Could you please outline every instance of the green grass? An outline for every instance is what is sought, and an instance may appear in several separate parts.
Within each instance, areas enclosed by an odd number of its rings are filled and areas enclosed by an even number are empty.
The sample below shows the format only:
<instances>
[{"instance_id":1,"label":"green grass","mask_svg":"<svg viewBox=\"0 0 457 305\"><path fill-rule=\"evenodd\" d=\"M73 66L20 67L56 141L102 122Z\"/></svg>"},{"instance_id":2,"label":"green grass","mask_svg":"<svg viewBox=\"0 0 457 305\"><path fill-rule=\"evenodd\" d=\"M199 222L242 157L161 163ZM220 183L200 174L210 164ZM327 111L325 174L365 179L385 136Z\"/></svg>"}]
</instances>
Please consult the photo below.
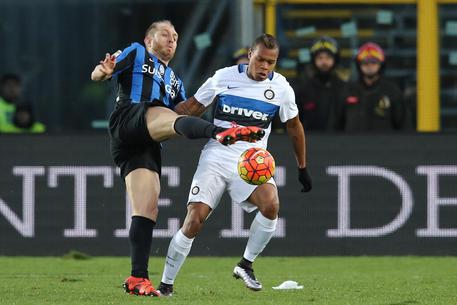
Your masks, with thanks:
<instances>
[{"instance_id":1,"label":"green grass","mask_svg":"<svg viewBox=\"0 0 457 305\"><path fill-rule=\"evenodd\" d=\"M175 295L171 298L150 298L133 296L125 294L120 287L129 270L129 259L106 257L75 259L47 257L43 258L29 257L0 257L0 305L19 305L64 304L84 305L161 304L250 304L282 304L369 305L373 304L386 305L445 305L457 304L457 258L450 257L260 257L255 264L256 275L263 282L264 290L260 292L253 292L245 288L240 280L234 280L231 275L231 271L238 258L226 258L190 257L182 269L175 284ZM294 280L304 286L304 290L276 291L271 288L288 279ZM159 283L164 259L153 258L150 263L151 270L159 270L150 274L154 283Z\"/></svg>"}]
</instances>

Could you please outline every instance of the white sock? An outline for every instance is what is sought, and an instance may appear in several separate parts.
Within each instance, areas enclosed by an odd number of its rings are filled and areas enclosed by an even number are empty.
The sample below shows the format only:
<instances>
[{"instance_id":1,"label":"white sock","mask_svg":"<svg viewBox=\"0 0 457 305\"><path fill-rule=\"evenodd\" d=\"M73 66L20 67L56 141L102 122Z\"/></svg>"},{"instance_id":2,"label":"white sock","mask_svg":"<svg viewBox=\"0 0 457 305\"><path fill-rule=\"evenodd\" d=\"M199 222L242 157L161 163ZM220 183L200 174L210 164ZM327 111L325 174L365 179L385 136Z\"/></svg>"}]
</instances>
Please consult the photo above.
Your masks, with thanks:
<instances>
[{"instance_id":1,"label":"white sock","mask_svg":"<svg viewBox=\"0 0 457 305\"><path fill-rule=\"evenodd\" d=\"M163 273L162 278L162 282L168 284L173 284L176 277L188 254L189 254L194 238L190 239L188 238L179 230L174 236L170 243L167 254Z\"/></svg>"},{"instance_id":2,"label":"white sock","mask_svg":"<svg viewBox=\"0 0 457 305\"><path fill-rule=\"evenodd\" d=\"M257 256L261 253L270 240L276 230L277 218L273 220L264 217L259 211L253 221L250 228L249 238L247 244L243 257L249 261L253 262Z\"/></svg>"}]
</instances>

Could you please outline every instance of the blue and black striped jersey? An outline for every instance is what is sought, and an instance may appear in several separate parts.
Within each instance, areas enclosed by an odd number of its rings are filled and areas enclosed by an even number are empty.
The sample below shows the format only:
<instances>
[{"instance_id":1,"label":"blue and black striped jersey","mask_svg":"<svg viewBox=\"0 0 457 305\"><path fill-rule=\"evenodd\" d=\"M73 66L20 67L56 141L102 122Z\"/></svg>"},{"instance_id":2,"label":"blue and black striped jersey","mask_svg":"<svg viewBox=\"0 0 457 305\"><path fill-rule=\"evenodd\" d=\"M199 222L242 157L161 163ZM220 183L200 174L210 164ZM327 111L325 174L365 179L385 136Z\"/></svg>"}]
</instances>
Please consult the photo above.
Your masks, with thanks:
<instances>
[{"instance_id":1,"label":"blue and black striped jersey","mask_svg":"<svg viewBox=\"0 0 457 305\"><path fill-rule=\"evenodd\" d=\"M167 66L152 54L147 51L144 46L138 43L133 43L123 51L116 59L116 65L112 76L117 78L119 86L117 98L117 106L126 103L154 102L158 102L171 109L180 102L186 99L185 89L183 83L176 75L171 68Z\"/></svg>"}]
</instances>

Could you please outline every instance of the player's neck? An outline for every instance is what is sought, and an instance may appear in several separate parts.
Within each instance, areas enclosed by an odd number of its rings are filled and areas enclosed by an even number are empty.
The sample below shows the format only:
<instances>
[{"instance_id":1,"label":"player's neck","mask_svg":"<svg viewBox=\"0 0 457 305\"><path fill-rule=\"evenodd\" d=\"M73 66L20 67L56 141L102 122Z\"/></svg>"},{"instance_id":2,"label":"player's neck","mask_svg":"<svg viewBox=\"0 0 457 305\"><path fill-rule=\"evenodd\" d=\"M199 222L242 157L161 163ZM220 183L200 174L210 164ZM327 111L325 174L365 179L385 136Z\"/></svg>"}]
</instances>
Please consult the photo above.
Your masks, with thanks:
<instances>
[{"instance_id":1,"label":"player's neck","mask_svg":"<svg viewBox=\"0 0 457 305\"><path fill-rule=\"evenodd\" d=\"M167 66L168 66L168 65L171 60L172 59L166 59L153 49L151 48L147 48L147 51L151 54L153 55L163 63Z\"/></svg>"}]
</instances>

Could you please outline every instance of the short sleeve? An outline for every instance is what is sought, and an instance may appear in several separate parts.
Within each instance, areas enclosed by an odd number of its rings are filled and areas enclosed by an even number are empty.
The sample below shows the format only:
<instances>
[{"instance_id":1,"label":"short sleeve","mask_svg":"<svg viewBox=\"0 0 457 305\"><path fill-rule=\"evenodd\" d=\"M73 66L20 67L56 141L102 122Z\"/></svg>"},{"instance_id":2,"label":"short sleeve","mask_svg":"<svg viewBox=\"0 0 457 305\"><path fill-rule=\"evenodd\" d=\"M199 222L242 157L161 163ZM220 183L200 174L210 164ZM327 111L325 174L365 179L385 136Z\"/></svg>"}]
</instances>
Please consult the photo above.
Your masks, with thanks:
<instances>
[{"instance_id":1,"label":"short sleeve","mask_svg":"<svg viewBox=\"0 0 457 305\"><path fill-rule=\"evenodd\" d=\"M295 101L295 94L293 90L289 84L286 84L285 87L284 99L282 103L281 104L279 111L279 115L281 122L285 122L297 116L298 114L298 108Z\"/></svg>"},{"instance_id":2,"label":"short sleeve","mask_svg":"<svg viewBox=\"0 0 457 305\"><path fill-rule=\"evenodd\" d=\"M218 70L211 78L207 79L203 85L198 89L194 96L199 103L206 107L210 105L213 101L217 94L220 92L221 88L220 74Z\"/></svg>"},{"instance_id":3,"label":"short sleeve","mask_svg":"<svg viewBox=\"0 0 457 305\"><path fill-rule=\"evenodd\" d=\"M116 57L116 65L113 72L113 77L132 66L134 62L139 44L137 43L133 43L122 51L119 56Z\"/></svg>"}]
</instances>

